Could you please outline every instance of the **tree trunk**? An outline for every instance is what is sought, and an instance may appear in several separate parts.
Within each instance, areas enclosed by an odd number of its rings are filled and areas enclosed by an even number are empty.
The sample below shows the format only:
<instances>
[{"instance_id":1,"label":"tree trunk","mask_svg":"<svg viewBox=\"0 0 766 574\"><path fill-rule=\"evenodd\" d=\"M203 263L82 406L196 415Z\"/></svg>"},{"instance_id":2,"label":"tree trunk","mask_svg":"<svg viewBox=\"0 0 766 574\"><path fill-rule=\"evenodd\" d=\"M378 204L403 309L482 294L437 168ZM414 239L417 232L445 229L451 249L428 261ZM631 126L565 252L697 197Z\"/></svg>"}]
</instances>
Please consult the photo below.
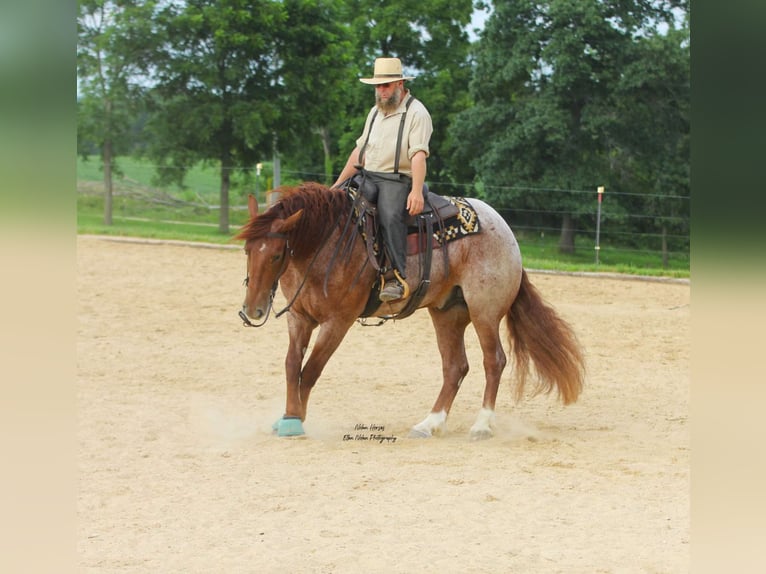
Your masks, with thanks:
<instances>
[{"instance_id":1,"label":"tree trunk","mask_svg":"<svg viewBox=\"0 0 766 574\"><path fill-rule=\"evenodd\" d=\"M113 178L112 174L113 156L113 148L111 139L107 137L104 142L102 150L103 162L104 192L104 225L112 226L113 196Z\"/></svg>"},{"instance_id":2,"label":"tree trunk","mask_svg":"<svg viewBox=\"0 0 766 574\"><path fill-rule=\"evenodd\" d=\"M276 134L274 134L273 145L273 189L279 188L281 185L281 170L280 155L278 149L278 138ZM275 202L278 198L278 195L272 194Z\"/></svg>"},{"instance_id":3,"label":"tree trunk","mask_svg":"<svg viewBox=\"0 0 766 574\"><path fill-rule=\"evenodd\" d=\"M230 185L231 163L229 156L225 156L221 162L221 175L220 198L219 228L219 232L225 234L229 234L229 193Z\"/></svg>"},{"instance_id":4,"label":"tree trunk","mask_svg":"<svg viewBox=\"0 0 766 574\"><path fill-rule=\"evenodd\" d=\"M575 231L571 214L564 214L562 222L560 239L558 248L560 253L569 254L574 254L575 250Z\"/></svg>"},{"instance_id":5,"label":"tree trunk","mask_svg":"<svg viewBox=\"0 0 766 574\"><path fill-rule=\"evenodd\" d=\"M106 128L102 151L104 186L104 225L112 226L113 196L113 178L112 174L113 158L113 143L111 137L111 116L112 110L111 101L107 98L104 103L105 121Z\"/></svg>"},{"instance_id":6,"label":"tree trunk","mask_svg":"<svg viewBox=\"0 0 766 574\"><path fill-rule=\"evenodd\" d=\"M319 129L324 152L324 173L326 185L330 186L334 182L333 173L333 160L331 152L331 143L328 128L325 126Z\"/></svg>"}]
</instances>

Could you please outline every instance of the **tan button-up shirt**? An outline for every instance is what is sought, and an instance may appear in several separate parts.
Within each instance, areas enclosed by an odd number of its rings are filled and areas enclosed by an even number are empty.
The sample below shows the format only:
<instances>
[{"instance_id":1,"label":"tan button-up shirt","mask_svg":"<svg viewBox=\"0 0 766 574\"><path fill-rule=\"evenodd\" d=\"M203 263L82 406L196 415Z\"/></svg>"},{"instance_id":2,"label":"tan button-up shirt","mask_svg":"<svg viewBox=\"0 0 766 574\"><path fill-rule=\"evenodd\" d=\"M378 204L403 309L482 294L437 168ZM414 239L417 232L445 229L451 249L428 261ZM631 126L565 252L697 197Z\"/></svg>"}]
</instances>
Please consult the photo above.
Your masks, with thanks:
<instances>
[{"instance_id":1,"label":"tan button-up shirt","mask_svg":"<svg viewBox=\"0 0 766 574\"><path fill-rule=\"evenodd\" d=\"M411 158L419 151L423 151L429 156L429 142L433 129L432 122L429 112L419 100L414 99L406 111L406 102L410 95L408 91L396 111L388 116L379 111L375 117L374 121L364 153L364 166L367 171L393 173L395 164L396 150L396 144L402 114L407 111L402 139L399 163L399 172L411 176ZM363 132L356 142L358 148L363 149L376 107L373 107L368 114Z\"/></svg>"}]
</instances>

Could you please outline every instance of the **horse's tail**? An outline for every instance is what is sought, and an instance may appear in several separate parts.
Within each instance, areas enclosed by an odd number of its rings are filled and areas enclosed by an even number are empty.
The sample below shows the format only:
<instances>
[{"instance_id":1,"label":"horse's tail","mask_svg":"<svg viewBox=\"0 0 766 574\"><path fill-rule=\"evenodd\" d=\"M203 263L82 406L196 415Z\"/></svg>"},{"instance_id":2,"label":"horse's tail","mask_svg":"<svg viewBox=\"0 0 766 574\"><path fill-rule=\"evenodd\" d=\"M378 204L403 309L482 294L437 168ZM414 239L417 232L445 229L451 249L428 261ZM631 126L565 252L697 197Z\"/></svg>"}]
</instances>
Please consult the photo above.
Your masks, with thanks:
<instances>
[{"instance_id":1,"label":"horse's tail","mask_svg":"<svg viewBox=\"0 0 766 574\"><path fill-rule=\"evenodd\" d=\"M548 393L556 386L563 404L567 405L576 401L582 390L585 368L583 353L576 336L569 324L561 318L553 308L547 304L527 276L526 271L522 269L521 283L518 294L507 314L507 322L511 347L515 357L516 399L520 400L523 396L529 372L531 358L538 380L533 394Z\"/></svg>"}]
</instances>

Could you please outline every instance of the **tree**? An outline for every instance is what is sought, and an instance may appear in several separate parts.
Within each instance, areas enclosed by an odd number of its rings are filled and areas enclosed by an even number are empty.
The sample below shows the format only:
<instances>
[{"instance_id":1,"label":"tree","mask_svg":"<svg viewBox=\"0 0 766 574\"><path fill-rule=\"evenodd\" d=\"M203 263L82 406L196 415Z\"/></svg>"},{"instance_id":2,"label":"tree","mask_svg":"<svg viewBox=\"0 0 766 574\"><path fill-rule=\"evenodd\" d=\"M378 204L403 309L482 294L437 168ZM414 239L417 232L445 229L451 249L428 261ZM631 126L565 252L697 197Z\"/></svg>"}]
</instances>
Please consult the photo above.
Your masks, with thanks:
<instances>
[{"instance_id":1,"label":"tree","mask_svg":"<svg viewBox=\"0 0 766 574\"><path fill-rule=\"evenodd\" d=\"M648 232L660 232L664 267L668 264L668 236L673 233L688 237L690 178L690 74L689 33L688 19L677 29L672 29L664 33L656 33L637 39L634 47L640 53L627 68L618 87L620 138L624 143L621 149L620 163L628 167L635 192L645 196L638 209L645 214L650 225ZM688 242L683 247L688 249Z\"/></svg>"},{"instance_id":2,"label":"tree","mask_svg":"<svg viewBox=\"0 0 766 574\"><path fill-rule=\"evenodd\" d=\"M155 69L151 101L153 113L147 126L154 137L146 153L158 162L161 182L182 182L188 168L200 162L218 165L220 170L220 203L219 232L229 233L229 194L234 174L248 173L258 160L270 156L274 143L275 126L280 116L276 45L277 31L285 23L286 13L283 3L265 0L188 0L183 3L165 3L155 16L162 45L153 58Z\"/></svg>"},{"instance_id":3,"label":"tree","mask_svg":"<svg viewBox=\"0 0 766 574\"><path fill-rule=\"evenodd\" d=\"M104 224L112 225L113 173L117 169L115 158L128 152L130 145L130 130L140 104L141 87L137 82L144 70L145 54L152 49L151 14L153 3L112 0L78 0L78 22L77 68L79 84L78 113L78 154L87 155L96 147L102 161L104 178Z\"/></svg>"},{"instance_id":4,"label":"tree","mask_svg":"<svg viewBox=\"0 0 766 574\"><path fill-rule=\"evenodd\" d=\"M328 185L334 180L333 171L337 150L336 138L345 120L344 107L352 54L352 42L348 27L342 24L343 0L284 0L286 20L276 33L278 62L276 73L279 78L281 120L276 128L280 151L285 151L305 170L315 157L322 157L321 170Z\"/></svg>"},{"instance_id":5,"label":"tree","mask_svg":"<svg viewBox=\"0 0 766 574\"><path fill-rule=\"evenodd\" d=\"M608 186L618 170L614 152L626 143L619 138L624 134L624 119L619 115L618 88L635 58L642 55L632 47L639 36L663 22L673 22L672 9L682 3L674 0L550 0L546 1L518 0L512 3L497 2L476 48L476 68L470 88L474 106L459 114L452 127L453 163L470 167L492 201L532 210L544 209L560 213L561 231L560 250L573 252L575 224L578 215L592 211L592 197L586 203L576 190L595 189L600 183ZM532 186L556 191L544 195L531 190Z\"/></svg>"}]
</instances>

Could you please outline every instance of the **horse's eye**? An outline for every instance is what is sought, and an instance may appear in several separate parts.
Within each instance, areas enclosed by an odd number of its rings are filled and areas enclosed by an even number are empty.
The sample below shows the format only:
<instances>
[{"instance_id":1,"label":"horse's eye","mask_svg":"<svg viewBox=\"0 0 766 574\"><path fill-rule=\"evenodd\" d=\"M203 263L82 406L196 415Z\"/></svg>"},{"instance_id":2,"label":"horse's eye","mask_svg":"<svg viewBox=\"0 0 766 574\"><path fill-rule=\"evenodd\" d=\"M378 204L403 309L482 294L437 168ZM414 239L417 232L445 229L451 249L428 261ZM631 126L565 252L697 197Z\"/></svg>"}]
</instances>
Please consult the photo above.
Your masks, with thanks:
<instances>
[{"instance_id":1,"label":"horse's eye","mask_svg":"<svg viewBox=\"0 0 766 574\"><path fill-rule=\"evenodd\" d=\"M276 254L278 255L273 255L271 258L271 262L274 263L278 262L281 258L281 254Z\"/></svg>"}]
</instances>

